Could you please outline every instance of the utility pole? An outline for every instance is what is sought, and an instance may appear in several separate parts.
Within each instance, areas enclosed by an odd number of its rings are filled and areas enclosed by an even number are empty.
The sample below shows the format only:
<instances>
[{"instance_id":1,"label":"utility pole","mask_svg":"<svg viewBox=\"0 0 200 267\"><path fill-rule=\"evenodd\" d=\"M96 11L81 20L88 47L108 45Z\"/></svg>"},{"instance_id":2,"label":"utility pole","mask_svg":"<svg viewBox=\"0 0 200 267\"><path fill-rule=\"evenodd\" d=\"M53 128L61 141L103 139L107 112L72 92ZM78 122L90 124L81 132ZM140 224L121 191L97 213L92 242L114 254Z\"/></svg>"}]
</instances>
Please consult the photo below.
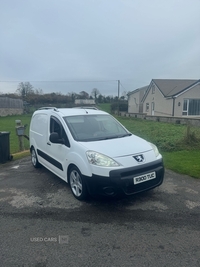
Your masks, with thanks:
<instances>
[{"instance_id":1,"label":"utility pole","mask_svg":"<svg viewBox=\"0 0 200 267\"><path fill-rule=\"evenodd\" d=\"M119 117L119 112L120 98L120 80L118 80L118 115Z\"/></svg>"}]
</instances>

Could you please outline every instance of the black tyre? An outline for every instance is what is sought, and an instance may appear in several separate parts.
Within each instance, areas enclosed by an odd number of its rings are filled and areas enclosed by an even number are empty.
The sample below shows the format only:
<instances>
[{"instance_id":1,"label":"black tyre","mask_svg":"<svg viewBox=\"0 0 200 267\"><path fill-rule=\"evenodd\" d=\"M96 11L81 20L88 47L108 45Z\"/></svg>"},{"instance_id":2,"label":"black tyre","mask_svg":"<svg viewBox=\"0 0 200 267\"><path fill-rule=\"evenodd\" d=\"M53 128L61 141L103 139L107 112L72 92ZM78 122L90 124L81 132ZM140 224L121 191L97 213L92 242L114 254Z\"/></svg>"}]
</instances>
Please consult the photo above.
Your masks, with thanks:
<instances>
[{"instance_id":1,"label":"black tyre","mask_svg":"<svg viewBox=\"0 0 200 267\"><path fill-rule=\"evenodd\" d=\"M33 165L35 168L39 168L41 166L39 162L38 161L36 152L34 148L32 148L31 151L31 161Z\"/></svg>"},{"instance_id":2,"label":"black tyre","mask_svg":"<svg viewBox=\"0 0 200 267\"><path fill-rule=\"evenodd\" d=\"M88 194L86 186L82 175L76 166L74 166L70 168L69 175L69 184L72 192L75 198L77 198L79 200L85 200L87 198Z\"/></svg>"}]
</instances>

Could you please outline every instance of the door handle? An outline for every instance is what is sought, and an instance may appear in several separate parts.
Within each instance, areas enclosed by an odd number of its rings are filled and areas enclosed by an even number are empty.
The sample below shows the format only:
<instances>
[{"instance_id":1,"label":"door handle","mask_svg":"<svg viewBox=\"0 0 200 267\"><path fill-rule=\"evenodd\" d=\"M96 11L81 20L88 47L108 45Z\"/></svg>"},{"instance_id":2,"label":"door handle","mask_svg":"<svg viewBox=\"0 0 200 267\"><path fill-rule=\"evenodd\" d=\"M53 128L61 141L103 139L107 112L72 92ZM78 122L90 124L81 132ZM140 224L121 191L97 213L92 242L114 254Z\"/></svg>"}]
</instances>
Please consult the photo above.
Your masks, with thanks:
<instances>
[{"instance_id":1,"label":"door handle","mask_svg":"<svg viewBox=\"0 0 200 267\"><path fill-rule=\"evenodd\" d=\"M47 145L51 146L51 143L49 142L47 142Z\"/></svg>"}]
</instances>

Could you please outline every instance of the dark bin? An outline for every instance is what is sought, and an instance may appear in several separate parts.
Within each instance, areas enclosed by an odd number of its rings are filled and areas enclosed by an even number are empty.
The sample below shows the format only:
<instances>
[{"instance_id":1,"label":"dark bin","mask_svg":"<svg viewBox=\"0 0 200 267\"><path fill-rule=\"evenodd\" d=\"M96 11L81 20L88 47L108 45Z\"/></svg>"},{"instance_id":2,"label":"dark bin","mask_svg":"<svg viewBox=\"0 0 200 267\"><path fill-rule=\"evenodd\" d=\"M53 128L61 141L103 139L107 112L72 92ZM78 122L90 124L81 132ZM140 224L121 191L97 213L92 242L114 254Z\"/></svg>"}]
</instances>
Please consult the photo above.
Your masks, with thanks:
<instances>
[{"instance_id":1,"label":"dark bin","mask_svg":"<svg viewBox=\"0 0 200 267\"><path fill-rule=\"evenodd\" d=\"M4 163L11 159L10 152L10 145L9 138L10 132L0 132L0 163Z\"/></svg>"}]
</instances>

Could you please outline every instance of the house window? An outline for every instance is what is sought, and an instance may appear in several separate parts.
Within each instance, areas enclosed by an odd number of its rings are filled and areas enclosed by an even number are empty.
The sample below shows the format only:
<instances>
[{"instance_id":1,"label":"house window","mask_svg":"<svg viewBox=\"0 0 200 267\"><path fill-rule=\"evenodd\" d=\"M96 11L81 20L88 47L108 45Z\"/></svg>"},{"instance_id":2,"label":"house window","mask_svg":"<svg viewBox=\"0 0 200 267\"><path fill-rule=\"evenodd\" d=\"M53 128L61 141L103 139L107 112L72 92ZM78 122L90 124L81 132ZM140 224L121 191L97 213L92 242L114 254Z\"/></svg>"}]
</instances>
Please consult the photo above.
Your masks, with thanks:
<instances>
[{"instance_id":1,"label":"house window","mask_svg":"<svg viewBox=\"0 0 200 267\"><path fill-rule=\"evenodd\" d=\"M146 103L146 112L150 111L149 110L149 103Z\"/></svg>"},{"instance_id":2,"label":"house window","mask_svg":"<svg viewBox=\"0 0 200 267\"><path fill-rule=\"evenodd\" d=\"M182 115L200 115L200 99L184 99L183 104L183 110Z\"/></svg>"},{"instance_id":3,"label":"house window","mask_svg":"<svg viewBox=\"0 0 200 267\"><path fill-rule=\"evenodd\" d=\"M155 104L153 101L151 104L151 115L153 115L154 116Z\"/></svg>"},{"instance_id":4,"label":"house window","mask_svg":"<svg viewBox=\"0 0 200 267\"><path fill-rule=\"evenodd\" d=\"M183 110L182 115L188 115L188 99L184 99L183 104Z\"/></svg>"},{"instance_id":5,"label":"house window","mask_svg":"<svg viewBox=\"0 0 200 267\"><path fill-rule=\"evenodd\" d=\"M152 94L155 94L155 85L153 83L152 88Z\"/></svg>"}]
</instances>

